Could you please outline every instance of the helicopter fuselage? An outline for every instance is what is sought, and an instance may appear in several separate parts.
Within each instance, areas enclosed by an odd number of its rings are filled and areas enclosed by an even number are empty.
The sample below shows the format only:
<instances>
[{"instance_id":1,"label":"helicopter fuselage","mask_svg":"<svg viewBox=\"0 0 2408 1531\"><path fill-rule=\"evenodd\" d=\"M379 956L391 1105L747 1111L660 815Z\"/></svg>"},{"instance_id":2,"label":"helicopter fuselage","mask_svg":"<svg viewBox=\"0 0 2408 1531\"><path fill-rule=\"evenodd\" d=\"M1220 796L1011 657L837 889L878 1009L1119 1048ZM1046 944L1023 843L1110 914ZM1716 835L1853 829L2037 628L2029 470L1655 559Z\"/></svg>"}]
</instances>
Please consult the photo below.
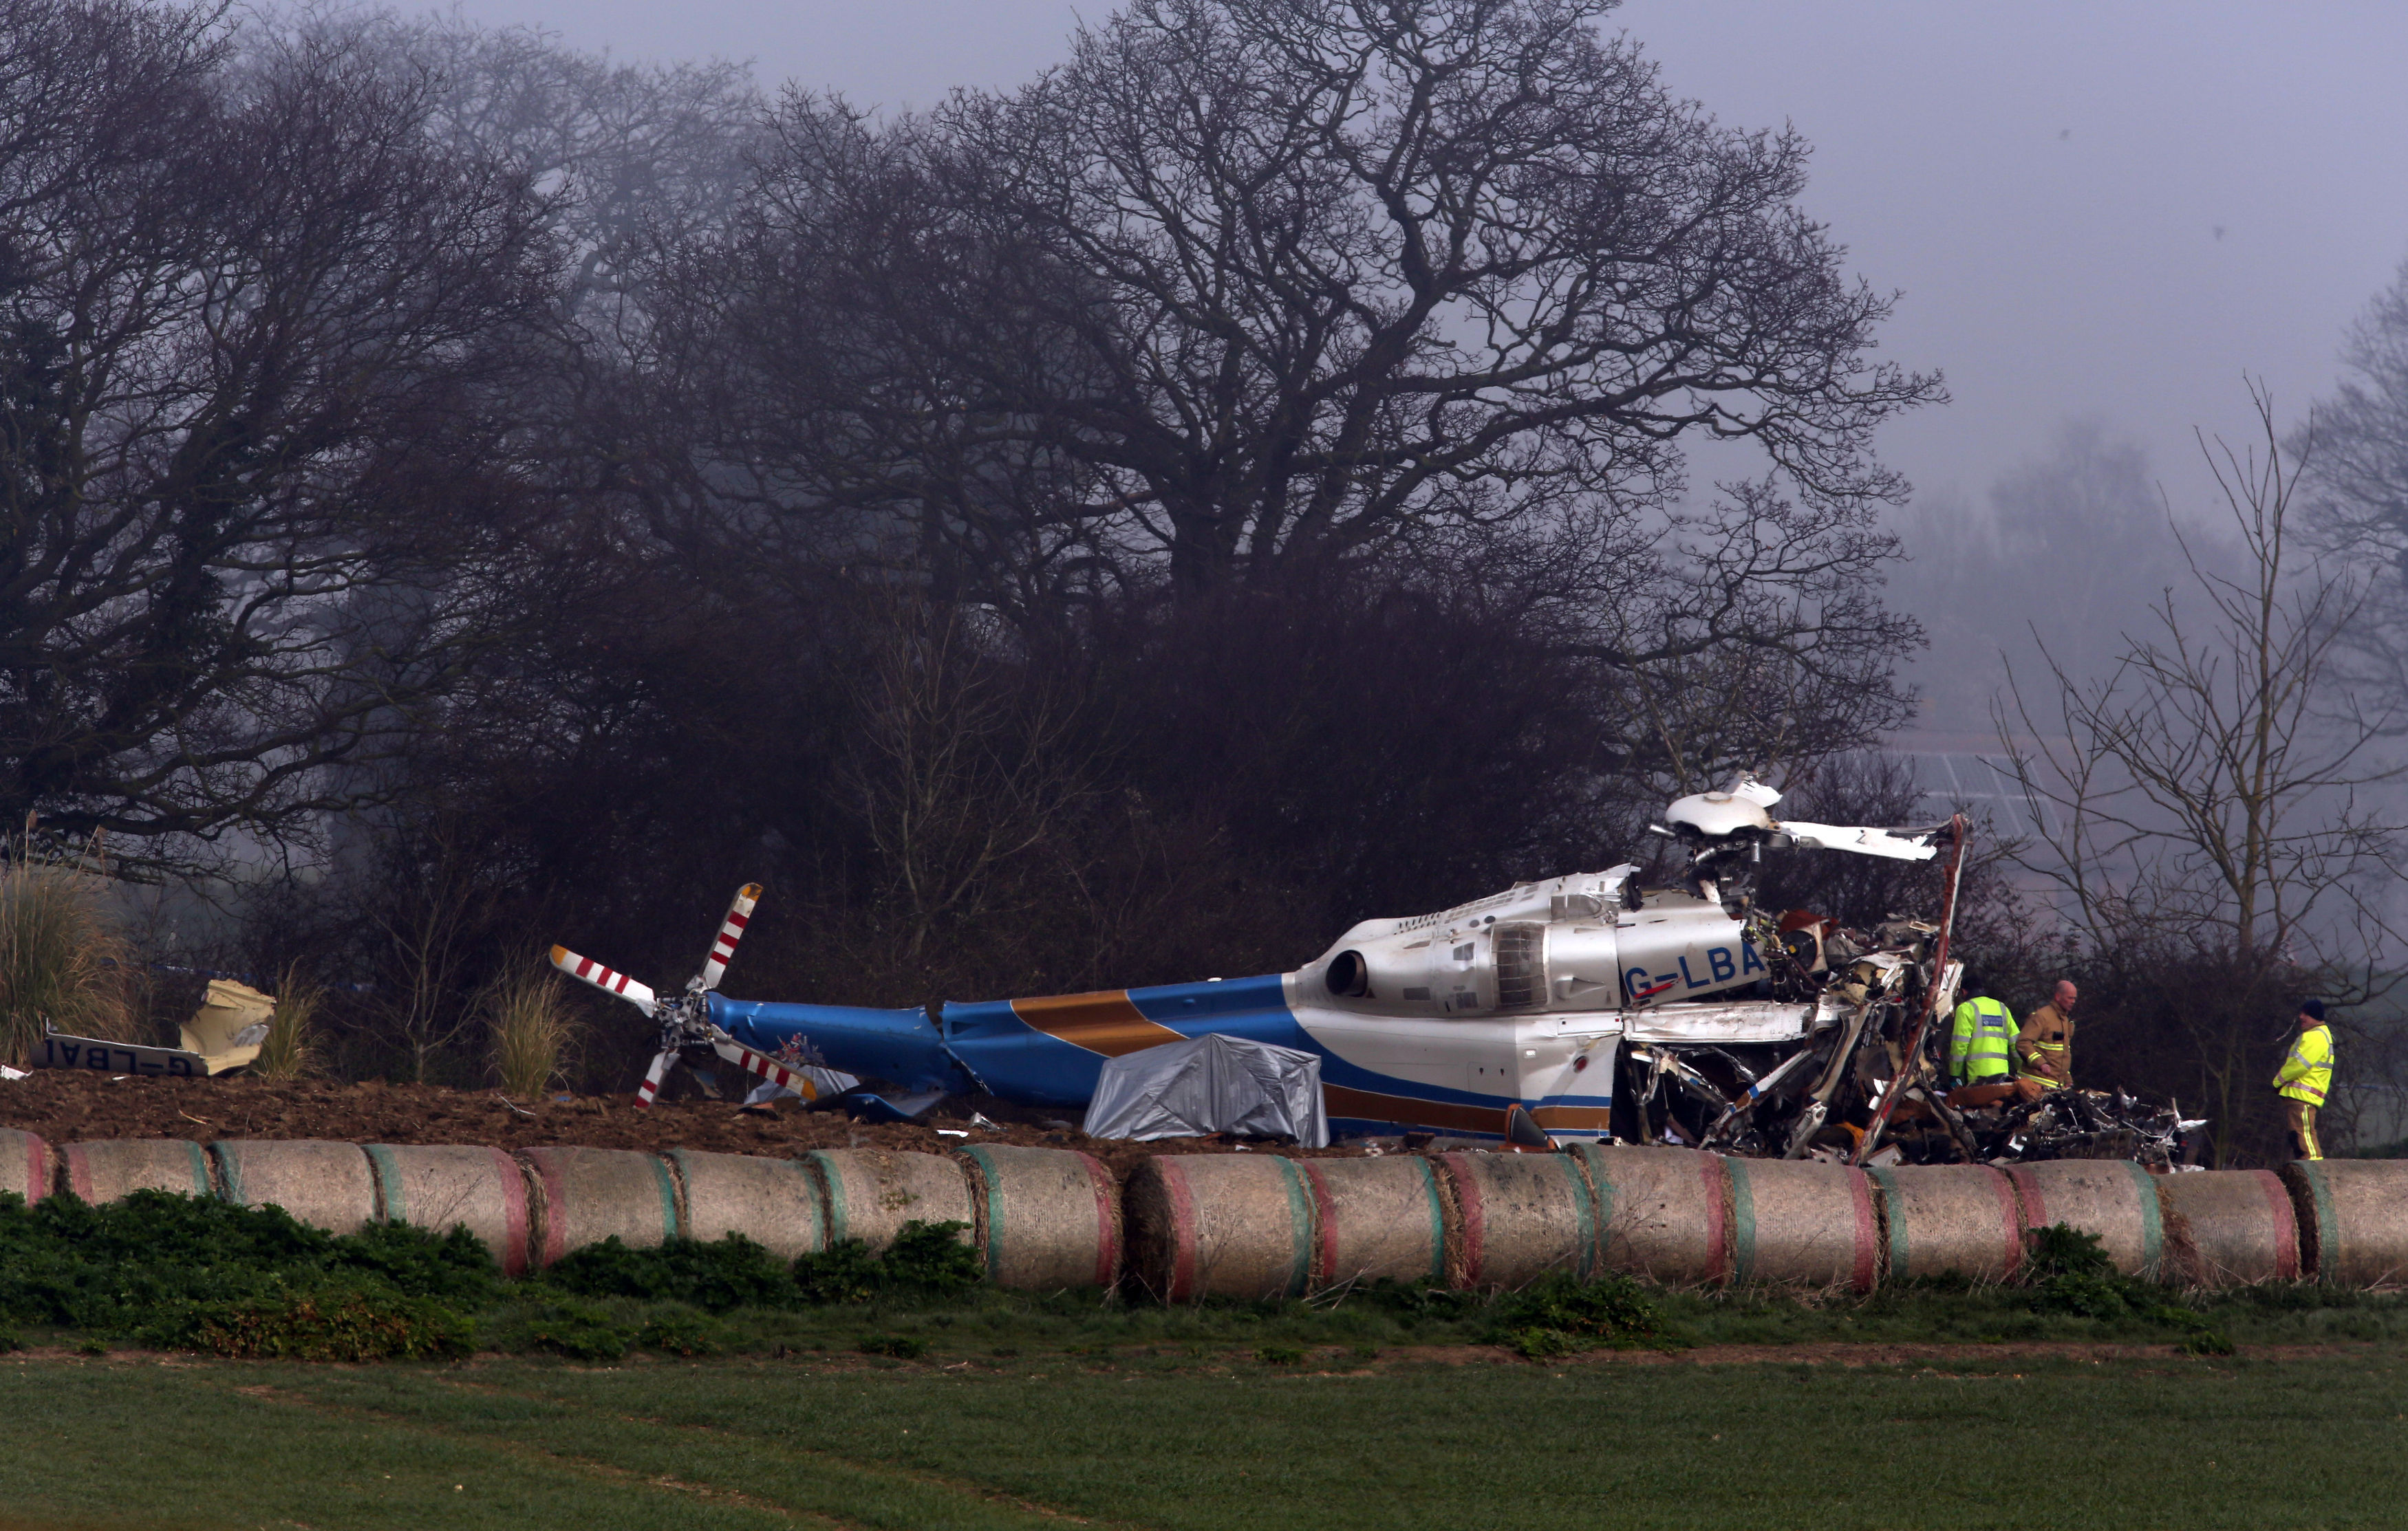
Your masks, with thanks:
<instances>
[{"instance_id":1,"label":"helicopter fuselage","mask_svg":"<svg viewBox=\"0 0 2408 1531\"><path fill-rule=\"evenodd\" d=\"M1839 1020L1829 1001L1786 1002L1750 995L1769 973L1747 923L1688 890L1638 890L1632 866L1525 884L1436 914L1358 923L1317 960L1288 973L1089 994L889 1010L711 999L711 1017L744 1046L918 1089L977 1090L1029 1106L1084 1107L1105 1059L1211 1033L1226 1034L1318 1054L1332 1134L1356 1136L1424 1131L1498 1137L1516 1103L1557 1138L1611 1137L1618 1047L1795 1045Z\"/></svg>"}]
</instances>

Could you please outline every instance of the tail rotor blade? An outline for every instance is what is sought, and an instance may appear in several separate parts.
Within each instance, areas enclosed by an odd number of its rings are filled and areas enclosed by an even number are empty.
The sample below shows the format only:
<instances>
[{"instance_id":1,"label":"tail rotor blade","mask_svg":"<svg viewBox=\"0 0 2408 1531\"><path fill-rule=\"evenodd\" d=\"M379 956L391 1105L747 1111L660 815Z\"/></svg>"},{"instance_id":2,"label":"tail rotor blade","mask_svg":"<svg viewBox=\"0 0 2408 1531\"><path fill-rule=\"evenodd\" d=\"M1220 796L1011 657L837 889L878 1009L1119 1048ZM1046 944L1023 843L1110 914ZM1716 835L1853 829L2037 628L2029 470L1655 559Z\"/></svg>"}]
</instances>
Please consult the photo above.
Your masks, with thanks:
<instances>
[{"instance_id":1,"label":"tail rotor blade","mask_svg":"<svg viewBox=\"0 0 2408 1531\"><path fill-rule=\"evenodd\" d=\"M737 1042L723 1032L713 1035L711 1045L721 1057L765 1081L793 1090L806 1101L817 1101L824 1095L839 1094L861 1082L856 1077L815 1065L788 1065Z\"/></svg>"},{"instance_id":2,"label":"tail rotor blade","mask_svg":"<svg viewBox=\"0 0 2408 1531\"><path fill-rule=\"evenodd\" d=\"M700 986L704 991L715 990L749 922L762 889L758 883L748 883L738 890L713 941L701 972Z\"/></svg>"},{"instance_id":3,"label":"tail rotor blade","mask_svg":"<svg viewBox=\"0 0 2408 1531\"><path fill-rule=\"evenodd\" d=\"M680 1060L674 1050L665 1050L655 1055L644 1080L638 1089L635 1105L638 1109L648 1109L654 1101L669 1071Z\"/></svg>"},{"instance_id":4,"label":"tail rotor blade","mask_svg":"<svg viewBox=\"0 0 2408 1531\"><path fill-rule=\"evenodd\" d=\"M551 961L562 971L634 1004L648 1017L655 1014L655 994L646 985L555 944L552 949Z\"/></svg>"}]
</instances>

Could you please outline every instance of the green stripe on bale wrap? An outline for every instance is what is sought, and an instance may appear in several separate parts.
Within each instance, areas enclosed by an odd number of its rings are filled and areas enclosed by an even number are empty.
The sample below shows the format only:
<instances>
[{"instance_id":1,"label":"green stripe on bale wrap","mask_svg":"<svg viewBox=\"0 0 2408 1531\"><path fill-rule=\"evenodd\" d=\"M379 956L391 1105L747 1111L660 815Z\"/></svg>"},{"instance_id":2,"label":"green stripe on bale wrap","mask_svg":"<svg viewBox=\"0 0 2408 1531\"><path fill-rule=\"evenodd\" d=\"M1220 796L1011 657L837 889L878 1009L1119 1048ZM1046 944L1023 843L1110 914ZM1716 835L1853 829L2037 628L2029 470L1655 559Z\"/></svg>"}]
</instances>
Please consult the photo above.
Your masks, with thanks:
<instances>
[{"instance_id":1,"label":"green stripe on bale wrap","mask_svg":"<svg viewBox=\"0 0 2408 1531\"><path fill-rule=\"evenodd\" d=\"M2128 1161L2059 1160L2012 1166L2005 1171L2016 1188L2021 1223L2028 1231L2061 1223L2099 1238L2101 1250L2122 1274L2151 1280L2158 1278L2163 1265L2163 1227L2154 1177Z\"/></svg>"},{"instance_id":2,"label":"green stripe on bale wrap","mask_svg":"<svg viewBox=\"0 0 2408 1531\"><path fill-rule=\"evenodd\" d=\"M2408 1160L2324 1160L2291 1162L2281 1170L2300 1215L2303 1240L2315 1254L2312 1272L2318 1281L2357 1288L2398 1287L2408 1283Z\"/></svg>"},{"instance_id":3,"label":"green stripe on bale wrap","mask_svg":"<svg viewBox=\"0 0 2408 1531\"><path fill-rule=\"evenodd\" d=\"M796 1160L675 1149L666 1154L683 1192L684 1215L681 1223L687 1237L708 1241L732 1234L742 1234L785 1262L827 1248L826 1216L820 1177Z\"/></svg>"},{"instance_id":4,"label":"green stripe on bale wrap","mask_svg":"<svg viewBox=\"0 0 2408 1531\"><path fill-rule=\"evenodd\" d=\"M960 1164L949 1157L874 1149L815 1150L803 1160L820 1179L830 1246L855 1238L873 1252L884 1252L909 1222L962 1223L962 1240L969 1244L976 1221L969 1185Z\"/></svg>"},{"instance_id":5,"label":"green stripe on bale wrap","mask_svg":"<svg viewBox=\"0 0 2408 1531\"><path fill-rule=\"evenodd\" d=\"M1583 1141L1574 1147L1599 1203L1598 1267L1642 1276L1671 1285L1722 1282L1732 1279L1731 1179L1723 1157L1688 1149L1603 1145Z\"/></svg>"},{"instance_id":6,"label":"green stripe on bale wrap","mask_svg":"<svg viewBox=\"0 0 2408 1531\"><path fill-rule=\"evenodd\" d=\"M1314 1238L1312 1199L1301 1174L1285 1159L1270 1154L1156 1155L1141 1160L1129 1177L1124 1195L1130 1269L1143 1286L1166 1302L1186 1302L1215 1295L1262 1301L1303 1295L1309 1282Z\"/></svg>"},{"instance_id":7,"label":"green stripe on bale wrap","mask_svg":"<svg viewBox=\"0 0 2408 1531\"><path fill-rule=\"evenodd\" d=\"M2219 1287L2296 1279L2300 1273L2298 1221L2286 1188L2277 1175L2261 1169L2178 1173L2154 1178L2164 1217L2167 1273L2177 1284Z\"/></svg>"},{"instance_id":8,"label":"green stripe on bale wrap","mask_svg":"<svg viewBox=\"0 0 2408 1531\"><path fill-rule=\"evenodd\" d=\"M222 1140L210 1145L227 1199L243 1206L278 1206L297 1221L337 1235L353 1234L378 1220L379 1191L368 1156L360 1146L347 1141L308 1140Z\"/></svg>"},{"instance_id":9,"label":"green stripe on bale wrap","mask_svg":"<svg viewBox=\"0 0 2408 1531\"><path fill-rule=\"evenodd\" d=\"M1844 1166L1799 1161L1729 1159L1725 1162L1731 1180L1734 1266L1738 1281L1872 1290L1879 1281L1880 1252L1870 1181L1862 1171Z\"/></svg>"},{"instance_id":10,"label":"green stripe on bale wrap","mask_svg":"<svg viewBox=\"0 0 2408 1531\"><path fill-rule=\"evenodd\" d=\"M550 1146L521 1151L541 1192L539 1262L547 1266L573 1251L615 1237L630 1248L653 1248L681 1233L676 1183L667 1166L658 1155L636 1151Z\"/></svg>"},{"instance_id":11,"label":"green stripe on bale wrap","mask_svg":"<svg viewBox=\"0 0 2408 1531\"><path fill-rule=\"evenodd\" d=\"M1951 1275L1989 1283L2012 1279L2022 1263L2022 1216L2014 1185L2000 1170L1985 1166L1902 1166L1868 1171L1882 1194L1887 1238L1887 1272L1892 1279L1908 1280Z\"/></svg>"},{"instance_id":12,"label":"green stripe on bale wrap","mask_svg":"<svg viewBox=\"0 0 2408 1531\"><path fill-rule=\"evenodd\" d=\"M376 1177L380 1220L442 1231L455 1226L465 1228L489 1250L505 1274L513 1278L525 1274L535 1255L529 1247L533 1218L526 1173L517 1159L497 1148L468 1145L370 1145L365 1150Z\"/></svg>"},{"instance_id":13,"label":"green stripe on bale wrap","mask_svg":"<svg viewBox=\"0 0 2408 1531\"><path fill-rule=\"evenodd\" d=\"M972 1170L973 1187L984 1232L984 1259L989 1280L1002 1286L1034 1290L1111 1287L1119 1276L1121 1235L1116 1189L1109 1172L1093 1157L1076 1151L981 1144L960 1151Z\"/></svg>"},{"instance_id":14,"label":"green stripe on bale wrap","mask_svg":"<svg viewBox=\"0 0 2408 1531\"><path fill-rule=\"evenodd\" d=\"M1313 1192L1317 1240L1312 1280L1315 1290L1384 1279L1407 1283L1423 1279L1444 1281L1446 1243L1443 1204L1430 1162L1415 1154L1360 1158L1333 1158L1297 1161Z\"/></svg>"},{"instance_id":15,"label":"green stripe on bale wrap","mask_svg":"<svg viewBox=\"0 0 2408 1531\"><path fill-rule=\"evenodd\" d=\"M1596 1200L1579 1159L1570 1152L1515 1153L1467 1151L1445 1153L1440 1160L1458 1211L1458 1236L1449 1272L1452 1282L1467 1290L1512 1290L1558 1271L1585 1281L1596 1273L1598 1252Z\"/></svg>"}]
</instances>

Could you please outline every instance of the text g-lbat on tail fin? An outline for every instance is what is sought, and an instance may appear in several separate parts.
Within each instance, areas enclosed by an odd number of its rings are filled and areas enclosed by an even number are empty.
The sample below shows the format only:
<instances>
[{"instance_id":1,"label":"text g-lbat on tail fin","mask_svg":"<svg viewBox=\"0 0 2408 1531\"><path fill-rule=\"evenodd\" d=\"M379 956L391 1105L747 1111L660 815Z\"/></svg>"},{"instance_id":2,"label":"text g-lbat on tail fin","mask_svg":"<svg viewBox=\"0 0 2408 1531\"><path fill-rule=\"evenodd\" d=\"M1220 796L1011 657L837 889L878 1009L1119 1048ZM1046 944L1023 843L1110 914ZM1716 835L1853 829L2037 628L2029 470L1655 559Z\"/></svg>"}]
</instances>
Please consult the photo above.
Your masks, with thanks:
<instances>
[{"instance_id":1,"label":"text g-lbat on tail fin","mask_svg":"<svg viewBox=\"0 0 2408 1531\"><path fill-rule=\"evenodd\" d=\"M1951 827L1840 826L1774 817L1780 793L1743 775L1725 789L1680 798L1655 828L1688 852L1671 885L1646 885L1635 865L1533 881L1436 913L1361 921L1314 959L1287 973L1095 993L883 1009L730 999L715 990L759 890L739 894L701 973L681 994L653 1002L662 1039L642 1099L678 1061L710 1057L883 1081L910 1093L982 1093L1053 1109L1085 1107L1106 1059L1215 1033L1318 1054L1329 1124L1338 1136L1420 1131L1485 1137L1622 1138L1794 1156L1863 1151L1865 1132L1925 1130L1914 1110L1873 1116L1913 1019L1952 1001L1957 966L1938 961L1936 923L1897 916L1862 931L1802 910L1778 914L1754 906L1754 880L1767 853L1834 851L1928 862L1950 841ZM563 952L564 969L631 1000L641 986Z\"/></svg>"}]
</instances>

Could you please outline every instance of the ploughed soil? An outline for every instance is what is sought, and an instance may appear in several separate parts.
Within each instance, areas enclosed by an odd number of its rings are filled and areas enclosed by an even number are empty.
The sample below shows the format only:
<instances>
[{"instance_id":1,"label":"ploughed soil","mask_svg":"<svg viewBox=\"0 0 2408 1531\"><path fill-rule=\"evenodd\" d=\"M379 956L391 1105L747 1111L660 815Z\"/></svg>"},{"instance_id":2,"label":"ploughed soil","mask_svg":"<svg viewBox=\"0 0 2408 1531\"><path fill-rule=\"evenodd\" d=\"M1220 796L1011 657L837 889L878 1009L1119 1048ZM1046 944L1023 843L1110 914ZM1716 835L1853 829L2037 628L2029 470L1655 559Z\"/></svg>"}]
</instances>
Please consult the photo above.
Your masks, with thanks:
<instances>
[{"instance_id":1,"label":"ploughed soil","mask_svg":"<svg viewBox=\"0 0 2408 1531\"><path fill-rule=\"evenodd\" d=\"M735 1103L696 1098L665 1099L639 1110L629 1096L582 1096L506 1100L496 1092L385 1082L271 1081L236 1076L194 1080L38 1069L19 1080L0 1080L0 1126L35 1133L51 1143L132 1138L334 1140L394 1144L483 1144L512 1150L557 1144L662 1151L674 1148L786 1158L821 1148L869 1147L936 1152L981 1142L1080 1149L1124 1174L1140 1158L1174 1153L1251 1152L1297 1156L1360 1156L1373 1147L1398 1146L1357 1139L1326 1150L1222 1138L1133 1142L1088 1138L1067 1117L972 1096L946 1101L920 1123L865 1123L833 1109L804 1110L796 1100L779 1101L769 1114L740 1110ZM996 1123L992 1128L968 1125L974 1110Z\"/></svg>"}]
</instances>

